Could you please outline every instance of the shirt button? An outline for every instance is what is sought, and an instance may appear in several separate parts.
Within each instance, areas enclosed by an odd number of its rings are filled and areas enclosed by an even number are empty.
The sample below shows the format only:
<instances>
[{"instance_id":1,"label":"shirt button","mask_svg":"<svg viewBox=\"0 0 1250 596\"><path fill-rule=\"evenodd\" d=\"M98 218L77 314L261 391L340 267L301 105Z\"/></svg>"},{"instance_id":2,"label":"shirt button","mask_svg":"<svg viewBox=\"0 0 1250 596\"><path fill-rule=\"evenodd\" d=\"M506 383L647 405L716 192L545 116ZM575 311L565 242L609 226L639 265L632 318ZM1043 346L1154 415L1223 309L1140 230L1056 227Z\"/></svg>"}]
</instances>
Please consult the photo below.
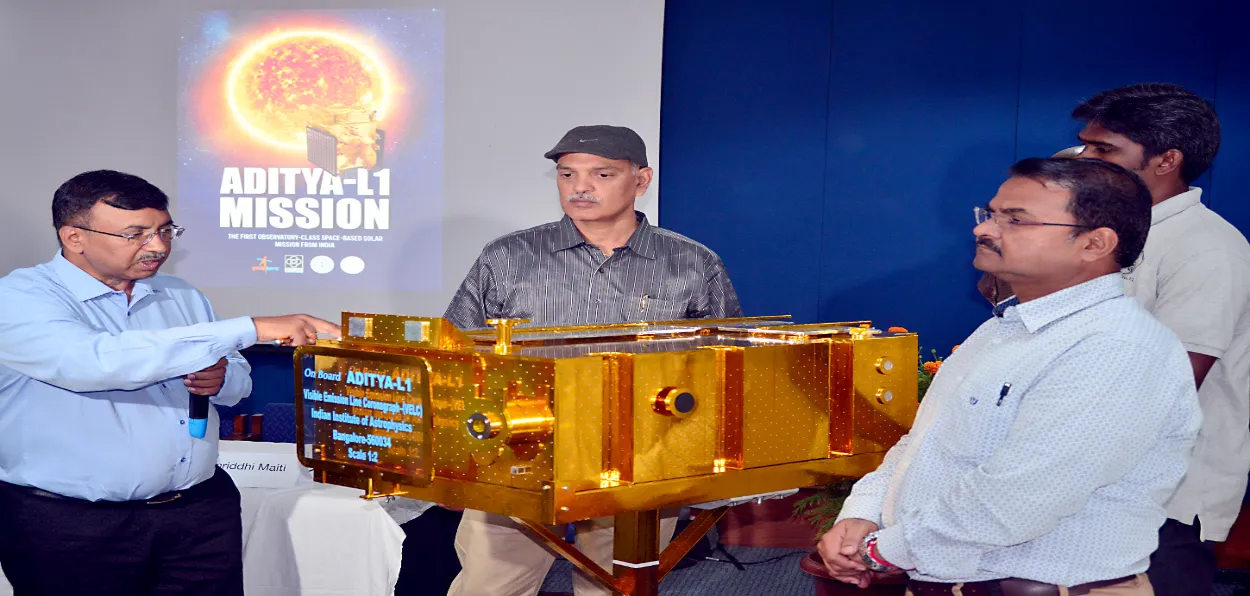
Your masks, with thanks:
<instances>
[{"instance_id":1,"label":"shirt button","mask_svg":"<svg viewBox=\"0 0 1250 596\"><path fill-rule=\"evenodd\" d=\"M186 458L184 457L179 460L183 463L187 462L186 461Z\"/></svg>"},{"instance_id":2,"label":"shirt button","mask_svg":"<svg viewBox=\"0 0 1250 596\"><path fill-rule=\"evenodd\" d=\"M186 421L184 420L180 420L180 424L183 425L187 424L186 423Z\"/></svg>"},{"instance_id":3,"label":"shirt button","mask_svg":"<svg viewBox=\"0 0 1250 596\"><path fill-rule=\"evenodd\" d=\"M978 398L974 397L970 397L968 402L972 405L976 405L978 402Z\"/></svg>"}]
</instances>

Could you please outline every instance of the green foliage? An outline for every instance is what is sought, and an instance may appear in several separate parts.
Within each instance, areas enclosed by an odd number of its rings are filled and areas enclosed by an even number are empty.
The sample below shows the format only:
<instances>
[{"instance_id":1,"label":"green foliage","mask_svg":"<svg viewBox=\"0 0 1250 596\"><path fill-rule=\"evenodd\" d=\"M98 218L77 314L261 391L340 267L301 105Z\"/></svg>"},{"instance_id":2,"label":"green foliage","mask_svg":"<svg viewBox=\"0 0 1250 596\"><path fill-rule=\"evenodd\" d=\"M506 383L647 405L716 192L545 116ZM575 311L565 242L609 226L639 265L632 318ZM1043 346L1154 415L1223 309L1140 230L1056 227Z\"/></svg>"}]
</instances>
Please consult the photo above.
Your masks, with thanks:
<instances>
[{"instance_id":1,"label":"green foliage","mask_svg":"<svg viewBox=\"0 0 1250 596\"><path fill-rule=\"evenodd\" d=\"M930 351L934 359L928 362L930 365L926 371L925 361L923 357L923 348L919 349L918 366L918 401L922 401L936 374L936 369L940 367L943 358L939 357L935 349ZM932 366L933 363L937 363L937 366Z\"/></svg>"},{"instance_id":2,"label":"green foliage","mask_svg":"<svg viewBox=\"0 0 1250 596\"><path fill-rule=\"evenodd\" d=\"M821 491L796 502L793 511L793 518L807 522L817 529L817 538L826 532L833 526L845 500L849 494L854 483L853 479L833 483L825 487Z\"/></svg>"}]
</instances>

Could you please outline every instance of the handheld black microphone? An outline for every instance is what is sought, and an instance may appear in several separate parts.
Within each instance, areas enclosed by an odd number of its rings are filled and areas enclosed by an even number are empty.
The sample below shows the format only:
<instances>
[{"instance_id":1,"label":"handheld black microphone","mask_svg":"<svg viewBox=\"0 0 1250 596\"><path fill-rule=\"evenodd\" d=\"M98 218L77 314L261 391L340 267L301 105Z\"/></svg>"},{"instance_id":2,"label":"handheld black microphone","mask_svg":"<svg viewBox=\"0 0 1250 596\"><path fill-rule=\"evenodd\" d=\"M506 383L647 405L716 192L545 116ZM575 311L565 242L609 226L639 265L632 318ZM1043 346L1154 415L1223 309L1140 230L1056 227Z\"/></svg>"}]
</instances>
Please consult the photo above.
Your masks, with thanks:
<instances>
[{"instance_id":1,"label":"handheld black microphone","mask_svg":"<svg viewBox=\"0 0 1250 596\"><path fill-rule=\"evenodd\" d=\"M189 393L188 418L188 428L191 436L197 438L204 438L206 434L208 422L208 410L210 401L210 397L193 393Z\"/></svg>"}]
</instances>

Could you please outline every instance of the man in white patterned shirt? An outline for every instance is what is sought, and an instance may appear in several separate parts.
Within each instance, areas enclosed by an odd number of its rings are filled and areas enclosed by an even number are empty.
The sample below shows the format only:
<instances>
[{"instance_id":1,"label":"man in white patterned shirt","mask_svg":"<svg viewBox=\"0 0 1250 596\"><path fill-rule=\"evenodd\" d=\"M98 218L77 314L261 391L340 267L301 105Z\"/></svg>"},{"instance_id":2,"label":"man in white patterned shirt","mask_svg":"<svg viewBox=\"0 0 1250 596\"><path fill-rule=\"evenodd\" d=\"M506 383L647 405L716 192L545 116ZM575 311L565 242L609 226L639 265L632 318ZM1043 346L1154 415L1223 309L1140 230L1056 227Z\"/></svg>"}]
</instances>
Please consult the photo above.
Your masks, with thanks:
<instances>
[{"instance_id":1,"label":"man in white patterned shirt","mask_svg":"<svg viewBox=\"0 0 1250 596\"><path fill-rule=\"evenodd\" d=\"M934 379L910 432L888 454L880 467L857 483L834 528L822 537L819 549L831 573L842 581L867 586L878 573L908 572L913 595L1151 595L1145 573L1165 515L1164 504L1184 474L1201 416L1188 357L1178 338L1123 292L1120 270L1138 259L1150 225L1150 193L1138 177L1118 166L1101 161L1033 158L1019 161L986 209L977 208L975 267L1008 281L1016 294L966 340Z\"/></svg>"}]
</instances>

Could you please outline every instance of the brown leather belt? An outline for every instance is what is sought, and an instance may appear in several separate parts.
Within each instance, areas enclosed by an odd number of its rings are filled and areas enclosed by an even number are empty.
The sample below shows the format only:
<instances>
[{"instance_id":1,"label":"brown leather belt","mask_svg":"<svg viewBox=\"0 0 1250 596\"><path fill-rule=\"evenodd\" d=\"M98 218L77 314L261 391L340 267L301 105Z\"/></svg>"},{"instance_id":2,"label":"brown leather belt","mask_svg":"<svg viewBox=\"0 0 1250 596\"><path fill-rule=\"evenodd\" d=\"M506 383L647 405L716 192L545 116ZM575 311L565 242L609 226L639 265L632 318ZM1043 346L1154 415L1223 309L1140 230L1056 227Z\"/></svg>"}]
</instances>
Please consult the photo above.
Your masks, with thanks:
<instances>
[{"instance_id":1,"label":"brown leather belt","mask_svg":"<svg viewBox=\"0 0 1250 596\"><path fill-rule=\"evenodd\" d=\"M964 596L1058 596L1060 591L1057 585L1016 578L956 584L910 580L908 586L913 596L951 596L956 585L960 585L960 593ZM1091 582L1069 587L1067 591L1070 596L1081 596L1097 589L1113 586L1136 579L1135 575L1113 579Z\"/></svg>"}]
</instances>

